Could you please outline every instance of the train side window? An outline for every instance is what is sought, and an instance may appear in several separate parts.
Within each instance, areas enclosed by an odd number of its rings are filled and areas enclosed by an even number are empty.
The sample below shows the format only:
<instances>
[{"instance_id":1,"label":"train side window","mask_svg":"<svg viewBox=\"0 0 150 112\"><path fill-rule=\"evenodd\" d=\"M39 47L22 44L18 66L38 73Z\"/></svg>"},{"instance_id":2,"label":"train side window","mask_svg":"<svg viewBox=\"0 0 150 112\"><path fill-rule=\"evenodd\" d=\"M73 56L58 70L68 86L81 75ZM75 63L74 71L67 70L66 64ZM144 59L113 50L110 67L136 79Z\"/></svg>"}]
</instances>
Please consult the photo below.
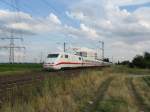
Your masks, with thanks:
<instances>
[{"instance_id":1,"label":"train side window","mask_svg":"<svg viewBox=\"0 0 150 112\"><path fill-rule=\"evenodd\" d=\"M68 55L65 55L65 58L68 58Z\"/></svg>"},{"instance_id":2,"label":"train side window","mask_svg":"<svg viewBox=\"0 0 150 112\"><path fill-rule=\"evenodd\" d=\"M81 57L79 57L79 60L81 60Z\"/></svg>"}]
</instances>

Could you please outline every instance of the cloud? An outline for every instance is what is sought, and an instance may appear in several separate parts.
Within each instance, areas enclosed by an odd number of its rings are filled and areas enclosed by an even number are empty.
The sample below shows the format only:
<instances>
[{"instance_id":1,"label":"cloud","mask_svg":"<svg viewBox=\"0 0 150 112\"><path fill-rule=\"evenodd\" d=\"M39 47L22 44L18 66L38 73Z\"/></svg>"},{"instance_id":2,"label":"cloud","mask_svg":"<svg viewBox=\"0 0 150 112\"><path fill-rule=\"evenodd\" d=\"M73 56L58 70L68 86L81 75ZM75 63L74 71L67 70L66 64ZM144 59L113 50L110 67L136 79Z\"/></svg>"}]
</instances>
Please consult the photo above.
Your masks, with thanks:
<instances>
[{"instance_id":1,"label":"cloud","mask_svg":"<svg viewBox=\"0 0 150 112\"><path fill-rule=\"evenodd\" d=\"M7 22L12 22L16 21L25 20L30 21L28 20L33 20L33 19L30 14L29 14L22 12L14 12L7 10L0 10L0 21ZM20 16L16 18L17 15L18 15Z\"/></svg>"},{"instance_id":2,"label":"cloud","mask_svg":"<svg viewBox=\"0 0 150 112\"><path fill-rule=\"evenodd\" d=\"M64 33L66 35L71 35L71 37L75 38L75 37L83 39L86 39L95 40L99 37L100 39L100 35L98 34L97 33L95 30L89 27L84 24L80 24L80 27L79 28L75 28L71 26L65 25L63 29L62 28L60 32Z\"/></svg>"},{"instance_id":3,"label":"cloud","mask_svg":"<svg viewBox=\"0 0 150 112\"><path fill-rule=\"evenodd\" d=\"M112 4L117 6L126 5L136 5L140 4L149 3L150 1L148 0L107 0L108 2Z\"/></svg>"},{"instance_id":4,"label":"cloud","mask_svg":"<svg viewBox=\"0 0 150 112\"><path fill-rule=\"evenodd\" d=\"M149 51L150 48L149 43L150 45L150 41L143 41L132 44L127 43L123 41L116 41L112 43L112 45L111 43L109 47L111 47L111 50L114 52L111 52L114 57L118 57L118 59L122 57L122 56L126 58L124 59L127 59L132 60L132 59L135 55L140 54L142 55L145 51Z\"/></svg>"},{"instance_id":5,"label":"cloud","mask_svg":"<svg viewBox=\"0 0 150 112\"><path fill-rule=\"evenodd\" d=\"M47 17L33 17L29 14L23 12L19 12L21 19L17 19L17 22L13 20L16 13L8 10L0 10L0 34L6 32L6 33L13 29L16 33L22 31L26 35L44 34L55 33L55 35L72 35L69 37L76 37L76 38L84 41L86 39L90 41L93 40L98 41L96 40L101 40L105 41L107 47L110 51L108 54L106 49L106 55L113 55L116 57L124 57L130 59L137 54L145 51L150 49L149 47L150 37L149 38L150 32L150 7L139 7L134 11L130 12L125 9L120 9L120 6L133 5L140 4L144 4L149 2L149 0L74 0L70 2L63 0L59 1L68 5L66 9L68 10L63 12L67 14L65 15L70 18L69 20L73 23L72 26L67 24L67 22L63 21L64 17L59 17L53 13L48 14ZM76 24L77 21L77 26Z\"/></svg>"},{"instance_id":6,"label":"cloud","mask_svg":"<svg viewBox=\"0 0 150 112\"><path fill-rule=\"evenodd\" d=\"M97 52L93 49L92 49L85 47L78 47L77 46L76 51L80 52L79 51L92 53L96 53Z\"/></svg>"},{"instance_id":7,"label":"cloud","mask_svg":"<svg viewBox=\"0 0 150 112\"><path fill-rule=\"evenodd\" d=\"M71 18L73 19L77 19L81 20L85 19L85 15L81 12L71 12L71 13L67 11L66 10L66 15Z\"/></svg>"},{"instance_id":8,"label":"cloud","mask_svg":"<svg viewBox=\"0 0 150 112\"><path fill-rule=\"evenodd\" d=\"M88 27L84 24L80 24L80 27L81 31L85 32L85 33L91 37L96 38L98 37L98 35L94 29Z\"/></svg>"},{"instance_id":9,"label":"cloud","mask_svg":"<svg viewBox=\"0 0 150 112\"><path fill-rule=\"evenodd\" d=\"M2 57L4 57L8 55L6 52L2 51L0 53L1 58Z\"/></svg>"},{"instance_id":10,"label":"cloud","mask_svg":"<svg viewBox=\"0 0 150 112\"><path fill-rule=\"evenodd\" d=\"M127 11L126 9L122 10L119 8L119 4L120 5L131 3L141 3L140 1L130 0L124 1L118 0L114 1L110 0L101 0L101 2L101 4L99 4L100 1L96 1L88 0L87 1L83 0L82 1L77 4L76 4L73 6L71 6L71 10L72 10L68 15L68 17L74 17L74 19L81 20L82 23L87 25L87 26L91 27L100 35L107 38L113 37L111 38L115 39L119 39L123 40L127 42L136 42L149 39L150 31L150 27L149 29L150 24L150 20L149 22L150 16L148 15L150 12L150 8L141 8L132 13ZM79 15L79 17L77 16L80 14L85 15L81 17L85 19L81 19ZM148 1L143 1L143 3L146 2ZM78 14L79 13L76 12L81 12Z\"/></svg>"},{"instance_id":11,"label":"cloud","mask_svg":"<svg viewBox=\"0 0 150 112\"><path fill-rule=\"evenodd\" d=\"M56 24L61 24L61 22L57 16L55 14L51 13L50 14L48 17L48 19L52 22Z\"/></svg>"},{"instance_id":12,"label":"cloud","mask_svg":"<svg viewBox=\"0 0 150 112\"><path fill-rule=\"evenodd\" d=\"M86 27L92 28L99 36L95 39L102 39L105 41L107 49L111 49L110 53L106 53L106 55L113 55L116 57L124 57L131 60L136 54L142 53L145 51L149 51L149 46L150 36L149 38L150 32L150 14L149 16L150 11L150 7L138 7L135 11L131 12L130 12L125 9L123 9L123 10L118 7L128 5L133 5L149 3L149 0L98 0L100 1L94 0L80 0L82 1L78 1L78 3L70 5L70 11L67 12L67 16L71 18L81 22L82 24L82 28L80 24L80 27L89 32Z\"/></svg>"},{"instance_id":13,"label":"cloud","mask_svg":"<svg viewBox=\"0 0 150 112\"><path fill-rule=\"evenodd\" d=\"M15 34L19 34L21 33L27 36L28 34L29 36L32 35L39 34L47 32L53 31L58 29L58 25L61 25L61 21L59 19L55 14L51 13L47 17L43 18L29 16L31 15L23 12L18 12L18 13L7 10L0 10L0 24L1 24L0 28L0 32L10 33L11 30L13 30Z\"/></svg>"}]
</instances>

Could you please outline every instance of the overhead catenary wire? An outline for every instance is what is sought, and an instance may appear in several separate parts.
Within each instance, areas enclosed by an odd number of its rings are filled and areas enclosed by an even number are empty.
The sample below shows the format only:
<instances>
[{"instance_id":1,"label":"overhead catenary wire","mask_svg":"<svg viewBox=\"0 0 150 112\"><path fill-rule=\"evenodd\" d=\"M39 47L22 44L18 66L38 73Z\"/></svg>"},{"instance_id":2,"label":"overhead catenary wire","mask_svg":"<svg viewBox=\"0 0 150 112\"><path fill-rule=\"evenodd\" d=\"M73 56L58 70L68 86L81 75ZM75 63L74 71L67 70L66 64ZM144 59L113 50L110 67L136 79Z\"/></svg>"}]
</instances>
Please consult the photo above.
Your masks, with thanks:
<instances>
[{"instance_id":1,"label":"overhead catenary wire","mask_svg":"<svg viewBox=\"0 0 150 112\"><path fill-rule=\"evenodd\" d=\"M2 0L0 0L0 2L1 2L13 8L17 9L17 7L10 3L6 1ZM47 26L48 26L50 25L44 22L46 21L44 21L40 18L35 18L37 19L34 18L35 21L39 23L41 23ZM27 10L32 12L33 13L41 13L36 10L33 11L33 9L31 9L28 5L24 4L24 5L27 9ZM19 8L19 12L20 14L20 10ZM31 13L30 16L32 17Z\"/></svg>"},{"instance_id":2,"label":"overhead catenary wire","mask_svg":"<svg viewBox=\"0 0 150 112\"><path fill-rule=\"evenodd\" d=\"M52 9L52 10L56 12L54 13L57 13L59 15L64 16L61 11L56 9L51 3L46 0L39 0L48 7L50 8L48 9ZM43 18L39 17L40 18L36 17L38 18L33 18L35 21L36 22L40 24L42 24L48 27L52 24L48 24ZM37 8L36 10L31 8L31 7L26 4L23 4L24 8L26 8L28 11L34 13L32 14L37 13L38 14L42 12L37 11ZM18 7L17 7L10 3L4 0L0 0L0 2L1 2L13 8L18 9ZM19 8L19 13L20 13L20 9ZM30 16L32 17L31 13Z\"/></svg>"},{"instance_id":3,"label":"overhead catenary wire","mask_svg":"<svg viewBox=\"0 0 150 112\"><path fill-rule=\"evenodd\" d=\"M45 0L39 0L44 4L51 10L53 10L57 15L59 12L59 16L60 14L63 18L64 15L62 15L62 12L54 7L49 1Z\"/></svg>"},{"instance_id":4,"label":"overhead catenary wire","mask_svg":"<svg viewBox=\"0 0 150 112\"><path fill-rule=\"evenodd\" d=\"M21 12L17 1L15 0L16 1L12 1L15 3L11 3L9 2L4 0L0 0L0 2L6 5L11 7L12 9L16 9L12 11L16 11L18 15L19 16L20 16L19 13ZM40 12L38 12L36 8L36 10L31 9L33 8L27 5L28 4L23 4L24 7L30 12L35 13L35 11L38 15ZM36 18L36 20L34 17L34 19L36 22L41 23L47 26L49 26L49 24L48 24L40 18ZM48 6L50 9L50 5L51 6L49 2L45 1L44 3L49 4ZM54 13L57 13L56 9L52 6L51 8L56 12ZM12 39L8 37L7 37L7 39ZM9 48L7 47L5 46L5 48ZM14 38L17 39L19 38ZM6 38L5 37L5 39L6 39Z\"/></svg>"}]
</instances>

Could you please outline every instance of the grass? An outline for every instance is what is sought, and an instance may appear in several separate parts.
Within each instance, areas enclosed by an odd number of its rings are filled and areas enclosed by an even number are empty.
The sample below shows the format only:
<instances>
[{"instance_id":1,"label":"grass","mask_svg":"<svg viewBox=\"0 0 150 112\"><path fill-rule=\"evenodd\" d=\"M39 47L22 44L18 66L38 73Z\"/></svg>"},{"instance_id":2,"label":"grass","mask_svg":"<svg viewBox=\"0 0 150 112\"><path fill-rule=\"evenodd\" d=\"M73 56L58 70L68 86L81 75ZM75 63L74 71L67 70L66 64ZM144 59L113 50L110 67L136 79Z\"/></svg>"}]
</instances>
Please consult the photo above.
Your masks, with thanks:
<instances>
[{"instance_id":1,"label":"grass","mask_svg":"<svg viewBox=\"0 0 150 112\"><path fill-rule=\"evenodd\" d=\"M98 110L101 111L101 109L105 112L109 109L109 111L107 112L130 112L128 111L133 112L137 112L138 109L137 108L135 104L134 103L132 96L131 97L130 92L127 86L126 79L127 81L126 76L121 76L120 74L116 74L116 77L115 78L110 85L106 94L103 101L101 102L100 100Z\"/></svg>"},{"instance_id":2,"label":"grass","mask_svg":"<svg viewBox=\"0 0 150 112\"><path fill-rule=\"evenodd\" d=\"M42 65L40 64L0 64L0 72L10 71L14 71L28 69L37 69L42 68Z\"/></svg>"},{"instance_id":3,"label":"grass","mask_svg":"<svg viewBox=\"0 0 150 112\"><path fill-rule=\"evenodd\" d=\"M148 81L150 81L150 77L144 77L145 80L143 80L143 78L134 78L133 82L134 82L134 84L136 85L135 87L138 92L140 94L140 96L143 101L144 104L147 105L149 108L150 109L150 94L149 94L150 93L150 88L149 85L148 85L149 83L147 83ZM145 80L147 81L146 83Z\"/></svg>"},{"instance_id":4,"label":"grass","mask_svg":"<svg viewBox=\"0 0 150 112\"><path fill-rule=\"evenodd\" d=\"M86 71L82 73L76 77L69 78L65 76L55 76L49 77L45 80L36 84L27 85L22 87L23 86L14 87L13 91L6 92L7 100L3 104L0 110L0 112L85 112L85 109L92 104L93 104L94 100L98 95L99 90L104 81L111 77L115 77L110 83L107 88L103 97L98 102L94 111L92 112L140 112L139 107L137 106L131 90L130 91L128 80L132 77L128 77L129 74L149 74L149 70L137 69L136 68L132 69L126 67L120 66L114 66L109 68L105 68L101 70L96 70ZM142 78L133 77L133 83L136 89L142 98L145 104L149 106L150 104L149 85L146 83L149 82L149 78L145 77L146 78L140 77ZM35 67L36 68L37 64Z\"/></svg>"},{"instance_id":5,"label":"grass","mask_svg":"<svg viewBox=\"0 0 150 112\"><path fill-rule=\"evenodd\" d=\"M99 104L95 112L120 112L119 110L122 110L120 108L123 108L123 106L127 106L127 103L124 101L120 99L108 99L110 100L106 100L99 102ZM124 110L126 112L127 112L127 111L126 107ZM122 112L124 111L122 111L121 111Z\"/></svg>"},{"instance_id":6,"label":"grass","mask_svg":"<svg viewBox=\"0 0 150 112\"><path fill-rule=\"evenodd\" d=\"M0 64L0 76L3 75L10 75L23 74L27 72L33 71L37 71L42 69L42 65L40 64Z\"/></svg>"},{"instance_id":7,"label":"grass","mask_svg":"<svg viewBox=\"0 0 150 112\"><path fill-rule=\"evenodd\" d=\"M89 72L86 74L81 74L80 76L69 79L65 77L54 76L44 81L37 86L37 85L29 87L19 88L14 89L14 93L8 93L9 95L8 94L9 97L7 101L3 106L1 110L1 112L12 112L10 111L19 112L39 112L80 112L90 100L94 97L97 90L102 80L103 80L108 77L106 76L101 72ZM29 110L24 109L25 107Z\"/></svg>"},{"instance_id":8,"label":"grass","mask_svg":"<svg viewBox=\"0 0 150 112\"><path fill-rule=\"evenodd\" d=\"M148 84L146 85L150 87L150 77L144 77L143 80L146 81L144 82Z\"/></svg>"},{"instance_id":9,"label":"grass","mask_svg":"<svg viewBox=\"0 0 150 112\"><path fill-rule=\"evenodd\" d=\"M126 67L120 66L115 66L112 68L107 68L106 73L113 73L116 77L112 82L110 85L108 90L103 100L98 102L100 103L99 104L95 110L95 112L136 112L143 111L140 109L144 107L145 112L149 112L150 110L150 97L149 93L150 93L149 85L149 81L150 81L148 76L146 77L134 77L134 75L143 75L148 74L149 76L149 70L141 69L136 69L138 68L131 69ZM133 74L133 84L135 85L136 93L137 91L140 98L140 102L141 101L143 102L139 103L147 106L142 106L137 105L137 100L139 100L139 99L135 99L134 93L131 92L134 90L130 90L128 80L132 77L128 77L132 75L129 74Z\"/></svg>"},{"instance_id":10,"label":"grass","mask_svg":"<svg viewBox=\"0 0 150 112\"><path fill-rule=\"evenodd\" d=\"M133 74L138 75L150 75L150 69L146 69L134 68L130 68L126 66L122 66L120 65L118 66L114 65L110 68L107 68L107 70L105 70L106 72L111 73L115 73L128 74L132 74L135 75Z\"/></svg>"},{"instance_id":11,"label":"grass","mask_svg":"<svg viewBox=\"0 0 150 112\"><path fill-rule=\"evenodd\" d=\"M26 74L26 72L38 71L42 70L42 65L40 64L0 64L0 76L5 75L11 75L22 74ZM109 67L102 72L105 72L106 74L109 73L107 74L111 73L115 73L128 74L137 74L135 75L139 74L137 75L146 74L144 75L150 74L150 69L144 69L134 68L130 68L126 66L114 66L116 65L112 66L111 68Z\"/></svg>"}]
</instances>

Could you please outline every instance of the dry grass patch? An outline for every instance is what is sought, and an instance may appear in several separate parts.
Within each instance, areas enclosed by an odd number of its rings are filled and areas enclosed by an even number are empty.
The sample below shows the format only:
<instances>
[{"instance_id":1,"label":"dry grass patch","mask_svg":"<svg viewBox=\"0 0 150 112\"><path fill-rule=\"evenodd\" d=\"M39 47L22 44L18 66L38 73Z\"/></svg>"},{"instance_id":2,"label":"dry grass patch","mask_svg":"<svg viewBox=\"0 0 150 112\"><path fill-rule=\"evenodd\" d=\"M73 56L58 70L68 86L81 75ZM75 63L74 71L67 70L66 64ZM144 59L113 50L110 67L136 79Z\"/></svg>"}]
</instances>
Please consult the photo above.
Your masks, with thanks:
<instances>
[{"instance_id":1,"label":"dry grass patch","mask_svg":"<svg viewBox=\"0 0 150 112\"><path fill-rule=\"evenodd\" d=\"M134 84L136 89L140 95L143 100L144 104L148 105L150 109L150 88L147 84L143 79L144 78L134 78L133 81ZM147 76L147 78L148 78L148 77Z\"/></svg>"},{"instance_id":2,"label":"dry grass patch","mask_svg":"<svg viewBox=\"0 0 150 112\"><path fill-rule=\"evenodd\" d=\"M106 95L104 99L104 103L103 101L102 104L103 106L104 104L108 106L105 107L108 108L110 107L110 109L111 107L110 112L137 112L138 109L134 103L134 100L131 95L127 85L127 77L125 75L121 74L116 74L116 77L115 78L111 83L109 87Z\"/></svg>"},{"instance_id":3,"label":"dry grass patch","mask_svg":"<svg viewBox=\"0 0 150 112\"><path fill-rule=\"evenodd\" d=\"M49 78L45 81L36 87L33 87L36 89L31 88L31 90L25 89L23 90L24 94L22 94L22 96L15 98L20 98L15 100L12 105L11 101L10 103L9 101L2 106L1 112L78 112L82 111L84 107L88 104L89 101L95 97L96 93L98 88L102 82L104 80L110 76L108 75L107 75L100 71L94 72L93 73L92 71L85 74L83 73L80 75L76 77L71 78L61 77L58 76ZM13 95L15 95L14 92ZM25 97L26 99L23 98Z\"/></svg>"}]
</instances>

